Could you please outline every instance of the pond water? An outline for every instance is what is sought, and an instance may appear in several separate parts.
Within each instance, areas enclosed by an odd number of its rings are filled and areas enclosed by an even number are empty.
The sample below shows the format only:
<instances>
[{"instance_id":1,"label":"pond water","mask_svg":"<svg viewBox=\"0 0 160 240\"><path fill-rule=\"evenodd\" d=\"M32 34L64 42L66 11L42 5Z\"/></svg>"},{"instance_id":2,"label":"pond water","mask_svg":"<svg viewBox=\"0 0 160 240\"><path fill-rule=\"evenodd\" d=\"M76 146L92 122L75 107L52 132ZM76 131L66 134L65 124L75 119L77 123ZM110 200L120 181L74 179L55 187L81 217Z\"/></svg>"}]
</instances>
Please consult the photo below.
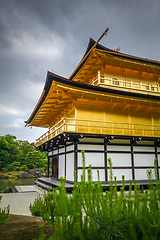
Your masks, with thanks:
<instances>
[{"instance_id":1,"label":"pond water","mask_svg":"<svg viewBox=\"0 0 160 240\"><path fill-rule=\"evenodd\" d=\"M35 179L33 178L21 178L19 179L0 179L0 191L4 191L7 187L10 188L14 188L14 186L30 185L34 185L34 183Z\"/></svg>"}]
</instances>

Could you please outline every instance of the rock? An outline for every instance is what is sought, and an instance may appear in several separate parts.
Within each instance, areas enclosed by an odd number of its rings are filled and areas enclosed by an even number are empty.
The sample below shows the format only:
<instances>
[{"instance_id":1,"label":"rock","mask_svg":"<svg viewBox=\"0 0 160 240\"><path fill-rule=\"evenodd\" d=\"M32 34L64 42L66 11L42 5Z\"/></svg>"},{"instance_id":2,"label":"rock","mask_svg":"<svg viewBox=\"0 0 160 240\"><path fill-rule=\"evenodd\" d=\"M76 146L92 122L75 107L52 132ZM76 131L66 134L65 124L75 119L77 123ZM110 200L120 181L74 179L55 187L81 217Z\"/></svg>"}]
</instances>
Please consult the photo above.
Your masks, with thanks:
<instances>
[{"instance_id":1,"label":"rock","mask_svg":"<svg viewBox=\"0 0 160 240\"><path fill-rule=\"evenodd\" d=\"M30 178L34 177L38 178L42 176L40 175L42 175L40 170L37 168L35 169L30 169L28 170L28 174Z\"/></svg>"},{"instance_id":2,"label":"rock","mask_svg":"<svg viewBox=\"0 0 160 240\"><path fill-rule=\"evenodd\" d=\"M43 177L47 177L47 175L48 174L44 173L40 176Z\"/></svg>"},{"instance_id":3,"label":"rock","mask_svg":"<svg viewBox=\"0 0 160 240\"><path fill-rule=\"evenodd\" d=\"M28 174L29 179L30 178L34 178L34 175L30 174Z\"/></svg>"},{"instance_id":4,"label":"rock","mask_svg":"<svg viewBox=\"0 0 160 240\"><path fill-rule=\"evenodd\" d=\"M14 190L12 188L8 188L8 186L4 191L4 193L14 193Z\"/></svg>"},{"instance_id":5,"label":"rock","mask_svg":"<svg viewBox=\"0 0 160 240\"><path fill-rule=\"evenodd\" d=\"M33 178L35 173L35 170L34 169L30 169L26 172L28 172L28 176L29 178Z\"/></svg>"},{"instance_id":6,"label":"rock","mask_svg":"<svg viewBox=\"0 0 160 240\"><path fill-rule=\"evenodd\" d=\"M40 178L42 175L40 171L36 171L34 176L37 178Z\"/></svg>"},{"instance_id":7,"label":"rock","mask_svg":"<svg viewBox=\"0 0 160 240\"><path fill-rule=\"evenodd\" d=\"M10 177L8 175L3 175L5 176L2 178L7 179Z\"/></svg>"},{"instance_id":8,"label":"rock","mask_svg":"<svg viewBox=\"0 0 160 240\"><path fill-rule=\"evenodd\" d=\"M33 175L34 177L35 170L33 169L29 169L28 172L29 175Z\"/></svg>"},{"instance_id":9,"label":"rock","mask_svg":"<svg viewBox=\"0 0 160 240\"><path fill-rule=\"evenodd\" d=\"M27 172L23 172L20 174L20 178L28 178L28 173Z\"/></svg>"}]
</instances>

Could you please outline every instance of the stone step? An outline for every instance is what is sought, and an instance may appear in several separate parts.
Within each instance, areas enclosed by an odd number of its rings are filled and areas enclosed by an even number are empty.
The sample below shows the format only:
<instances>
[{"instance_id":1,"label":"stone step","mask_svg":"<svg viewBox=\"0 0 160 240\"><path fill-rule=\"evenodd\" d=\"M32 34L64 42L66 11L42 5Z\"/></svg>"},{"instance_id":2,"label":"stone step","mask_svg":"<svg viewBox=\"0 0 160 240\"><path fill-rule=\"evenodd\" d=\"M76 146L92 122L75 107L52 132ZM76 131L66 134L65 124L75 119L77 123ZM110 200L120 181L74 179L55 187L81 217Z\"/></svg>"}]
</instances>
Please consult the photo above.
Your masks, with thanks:
<instances>
[{"instance_id":1,"label":"stone step","mask_svg":"<svg viewBox=\"0 0 160 240\"><path fill-rule=\"evenodd\" d=\"M35 183L36 185L44 189L49 190L50 188L51 192L53 187L50 186L46 184L41 182L42 181L36 180Z\"/></svg>"},{"instance_id":2,"label":"stone step","mask_svg":"<svg viewBox=\"0 0 160 240\"><path fill-rule=\"evenodd\" d=\"M46 178L39 178L35 181L41 182L42 184L46 184L46 185L51 187L52 188L57 186L52 179L48 178L47 177L47 181ZM59 180L58 182L57 180L59 186L60 183Z\"/></svg>"},{"instance_id":3,"label":"stone step","mask_svg":"<svg viewBox=\"0 0 160 240\"><path fill-rule=\"evenodd\" d=\"M16 192L20 193L21 192L22 192L21 188L19 186L15 186Z\"/></svg>"}]
</instances>

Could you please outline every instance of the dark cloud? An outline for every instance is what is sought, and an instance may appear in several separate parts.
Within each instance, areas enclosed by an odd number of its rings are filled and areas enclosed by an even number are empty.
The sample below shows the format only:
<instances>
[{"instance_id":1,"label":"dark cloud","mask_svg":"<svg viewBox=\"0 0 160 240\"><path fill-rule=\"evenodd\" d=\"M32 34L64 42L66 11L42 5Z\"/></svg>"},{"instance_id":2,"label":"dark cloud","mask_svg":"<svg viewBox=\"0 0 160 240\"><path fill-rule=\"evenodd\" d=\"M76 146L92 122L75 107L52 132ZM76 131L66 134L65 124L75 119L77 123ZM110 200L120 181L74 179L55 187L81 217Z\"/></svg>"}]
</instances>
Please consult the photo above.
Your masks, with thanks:
<instances>
[{"instance_id":1,"label":"dark cloud","mask_svg":"<svg viewBox=\"0 0 160 240\"><path fill-rule=\"evenodd\" d=\"M159 55L159 48L160 34L159 30L160 20L160 13L159 15L160 4L159 0L120 0L68 0L60 0L56 1L52 0L28 0L24 1L20 0L0 0L0 100L0 136L8 133L17 135L18 138L33 140L40 135L42 130L36 128L31 130L23 127L23 121L29 117L41 94L48 70L68 78L79 62L85 51L90 37L97 40L106 28L110 28L107 36L102 39L101 43L107 47L112 48L120 47L122 52L151 59L160 60Z\"/></svg>"}]
</instances>

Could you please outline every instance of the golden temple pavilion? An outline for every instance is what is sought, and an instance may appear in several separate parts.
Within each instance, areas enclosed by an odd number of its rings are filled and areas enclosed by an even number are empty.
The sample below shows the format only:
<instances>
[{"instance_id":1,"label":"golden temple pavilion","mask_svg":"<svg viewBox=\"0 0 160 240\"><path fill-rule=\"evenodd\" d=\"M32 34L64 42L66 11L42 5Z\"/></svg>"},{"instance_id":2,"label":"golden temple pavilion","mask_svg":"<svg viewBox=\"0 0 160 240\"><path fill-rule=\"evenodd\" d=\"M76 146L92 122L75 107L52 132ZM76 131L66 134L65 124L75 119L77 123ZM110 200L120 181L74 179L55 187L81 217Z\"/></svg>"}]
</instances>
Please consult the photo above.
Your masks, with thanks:
<instances>
[{"instance_id":1,"label":"golden temple pavilion","mask_svg":"<svg viewBox=\"0 0 160 240\"><path fill-rule=\"evenodd\" d=\"M90 39L87 49L82 59L77 67L68 79L48 72L43 92L29 119L26 121L26 125L46 128L46 133L36 140L36 147L41 150L48 152L48 168L51 161L52 171L52 178L57 179L61 177L66 177L66 182L70 183L74 183L74 170L77 170L77 180L80 181L82 170L81 150L85 150L86 166L92 165L93 173L93 181L97 181L97 169L99 169L101 182L108 182L109 178L107 162L107 158L111 157L113 166L114 175L117 176L117 180L120 181L123 174L127 180L147 181L146 168L153 168L154 162L154 158L158 158L158 170L160 166L160 146L159 142L160 136L160 62L133 56L122 53L116 50L109 49Z\"/></svg>"}]
</instances>

